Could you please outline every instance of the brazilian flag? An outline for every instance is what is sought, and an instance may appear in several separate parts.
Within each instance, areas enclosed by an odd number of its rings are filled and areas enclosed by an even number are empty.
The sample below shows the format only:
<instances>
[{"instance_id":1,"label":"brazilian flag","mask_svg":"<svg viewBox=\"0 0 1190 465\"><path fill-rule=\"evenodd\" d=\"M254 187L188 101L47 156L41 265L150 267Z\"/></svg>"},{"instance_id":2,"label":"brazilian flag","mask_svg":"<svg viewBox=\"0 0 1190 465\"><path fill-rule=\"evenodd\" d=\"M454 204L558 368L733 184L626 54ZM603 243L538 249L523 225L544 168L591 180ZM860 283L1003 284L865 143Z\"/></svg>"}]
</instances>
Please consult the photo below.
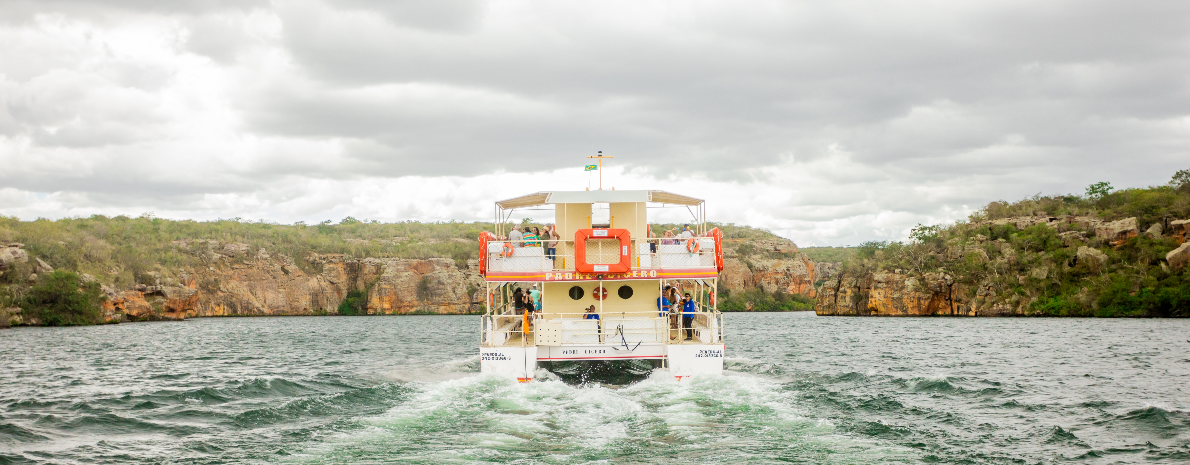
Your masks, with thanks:
<instances>
[{"instance_id":1,"label":"brazilian flag","mask_svg":"<svg viewBox=\"0 0 1190 465\"><path fill-rule=\"evenodd\" d=\"M585 165L585 171L593 171L597 170L597 165Z\"/></svg>"}]
</instances>

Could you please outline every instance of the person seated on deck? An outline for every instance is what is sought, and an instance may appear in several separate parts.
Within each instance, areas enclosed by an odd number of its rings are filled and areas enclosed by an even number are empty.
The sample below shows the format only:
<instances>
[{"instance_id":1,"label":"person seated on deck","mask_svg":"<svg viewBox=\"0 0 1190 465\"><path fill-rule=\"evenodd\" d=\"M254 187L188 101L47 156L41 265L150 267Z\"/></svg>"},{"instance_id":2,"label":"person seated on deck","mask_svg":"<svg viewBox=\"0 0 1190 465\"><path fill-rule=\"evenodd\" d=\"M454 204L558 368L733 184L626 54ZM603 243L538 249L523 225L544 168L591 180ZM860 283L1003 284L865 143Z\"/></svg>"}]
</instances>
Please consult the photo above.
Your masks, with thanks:
<instances>
[{"instance_id":1,"label":"person seated on deck","mask_svg":"<svg viewBox=\"0 0 1190 465\"><path fill-rule=\"evenodd\" d=\"M685 340L693 340L693 319L696 312L695 305L690 293L685 293L682 306L683 310L682 317L682 325L686 332Z\"/></svg>"},{"instance_id":2,"label":"person seated on deck","mask_svg":"<svg viewBox=\"0 0 1190 465\"><path fill-rule=\"evenodd\" d=\"M536 228L532 228L526 227L522 236L523 247L535 247L540 245L537 242L538 236L536 232L535 233Z\"/></svg>"},{"instance_id":3,"label":"person seated on deck","mask_svg":"<svg viewBox=\"0 0 1190 465\"><path fill-rule=\"evenodd\" d=\"M657 300L657 305L659 313L659 317L663 318L667 315L669 311L670 303L667 297L672 286L666 285L663 291L661 296Z\"/></svg>"},{"instance_id":4,"label":"person seated on deck","mask_svg":"<svg viewBox=\"0 0 1190 465\"><path fill-rule=\"evenodd\" d=\"M511 231L508 236L508 240L513 247L522 247L522 237L523 235L518 226L514 225Z\"/></svg>"}]
</instances>

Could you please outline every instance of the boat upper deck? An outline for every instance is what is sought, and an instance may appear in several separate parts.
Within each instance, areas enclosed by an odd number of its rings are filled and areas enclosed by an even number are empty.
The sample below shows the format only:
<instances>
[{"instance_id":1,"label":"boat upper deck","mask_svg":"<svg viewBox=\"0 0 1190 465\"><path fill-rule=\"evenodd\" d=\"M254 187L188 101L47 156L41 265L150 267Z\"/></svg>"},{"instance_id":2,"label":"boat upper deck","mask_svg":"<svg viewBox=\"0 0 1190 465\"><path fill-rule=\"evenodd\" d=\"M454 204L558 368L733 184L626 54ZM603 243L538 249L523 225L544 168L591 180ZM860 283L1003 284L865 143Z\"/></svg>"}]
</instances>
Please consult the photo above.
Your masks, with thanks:
<instances>
[{"instance_id":1,"label":"boat upper deck","mask_svg":"<svg viewBox=\"0 0 1190 465\"><path fill-rule=\"evenodd\" d=\"M482 233L480 239L480 270L488 282L701 279L715 278L723 268L722 237L717 229L706 229L703 200L662 191L627 191L600 190L584 191L540 192L497 202L495 212L497 231ZM524 240L519 231L514 231L507 221L516 210L553 211L553 230L558 236L551 238L546 230L539 239ZM657 208L681 208L691 213L687 230L675 232L671 238L649 226L648 210Z\"/></svg>"}]
</instances>

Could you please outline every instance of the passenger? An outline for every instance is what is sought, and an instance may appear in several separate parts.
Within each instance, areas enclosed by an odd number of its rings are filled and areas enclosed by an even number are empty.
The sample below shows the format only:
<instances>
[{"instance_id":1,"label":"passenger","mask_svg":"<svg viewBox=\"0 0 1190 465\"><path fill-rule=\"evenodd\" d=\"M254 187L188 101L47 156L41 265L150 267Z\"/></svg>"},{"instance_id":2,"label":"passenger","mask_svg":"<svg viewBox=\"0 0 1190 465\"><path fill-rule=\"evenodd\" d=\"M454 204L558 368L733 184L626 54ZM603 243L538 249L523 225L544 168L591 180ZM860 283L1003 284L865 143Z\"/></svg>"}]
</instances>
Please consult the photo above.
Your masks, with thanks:
<instances>
[{"instance_id":1,"label":"passenger","mask_svg":"<svg viewBox=\"0 0 1190 465\"><path fill-rule=\"evenodd\" d=\"M680 321L680 316L682 309L681 307L682 303L676 287L671 287L670 290L669 300L670 304L670 320L671 328L678 329Z\"/></svg>"},{"instance_id":2,"label":"passenger","mask_svg":"<svg viewBox=\"0 0 1190 465\"><path fill-rule=\"evenodd\" d=\"M692 298L690 293L685 293L683 301L683 308L682 319L683 327L686 331L686 335L685 340L689 341L693 339L693 333L692 326L694 317L696 312L695 303Z\"/></svg>"},{"instance_id":3,"label":"passenger","mask_svg":"<svg viewBox=\"0 0 1190 465\"><path fill-rule=\"evenodd\" d=\"M667 297L672 286L666 285L663 290L661 296L657 300L657 305L659 313L659 317L663 318L667 315L669 311L670 303Z\"/></svg>"},{"instance_id":4,"label":"passenger","mask_svg":"<svg viewBox=\"0 0 1190 465\"><path fill-rule=\"evenodd\" d=\"M512 231L509 233L508 240L512 245L514 247L521 247L522 243L523 235L517 225L514 225Z\"/></svg>"},{"instance_id":5,"label":"passenger","mask_svg":"<svg viewBox=\"0 0 1190 465\"><path fill-rule=\"evenodd\" d=\"M556 262L556 253L558 241L562 238L557 232L556 227L551 223L546 225L546 235L545 239L547 240L546 247L546 255L552 262Z\"/></svg>"},{"instance_id":6,"label":"passenger","mask_svg":"<svg viewBox=\"0 0 1190 465\"><path fill-rule=\"evenodd\" d=\"M593 305L587 308L583 319L591 319L596 320L597 327L598 337L599 342L604 342L604 338L602 334L602 325L599 314L595 313L596 307Z\"/></svg>"},{"instance_id":7,"label":"passenger","mask_svg":"<svg viewBox=\"0 0 1190 465\"><path fill-rule=\"evenodd\" d=\"M664 233L664 237L661 242L664 245L673 245L678 243L678 242L672 230L668 230Z\"/></svg>"},{"instance_id":8,"label":"passenger","mask_svg":"<svg viewBox=\"0 0 1190 465\"><path fill-rule=\"evenodd\" d=\"M514 308L515 314L520 315L524 313L524 297L522 289L518 286L513 293L512 299L514 304Z\"/></svg>"},{"instance_id":9,"label":"passenger","mask_svg":"<svg viewBox=\"0 0 1190 465\"><path fill-rule=\"evenodd\" d=\"M683 230L679 236L681 238L690 238L694 237L694 235L688 224L683 226Z\"/></svg>"},{"instance_id":10,"label":"passenger","mask_svg":"<svg viewBox=\"0 0 1190 465\"><path fill-rule=\"evenodd\" d=\"M532 228L526 227L523 234L522 239L524 247L536 247L540 245L537 241L538 237L536 230L538 228Z\"/></svg>"},{"instance_id":11,"label":"passenger","mask_svg":"<svg viewBox=\"0 0 1190 465\"><path fill-rule=\"evenodd\" d=\"M529 290L529 295L533 302L533 306L528 308L533 308L534 310L539 311L542 309L540 296L540 292L537 287L537 284L532 284L530 292Z\"/></svg>"},{"instance_id":12,"label":"passenger","mask_svg":"<svg viewBox=\"0 0 1190 465\"><path fill-rule=\"evenodd\" d=\"M655 255L657 252L657 239L651 227L652 226L647 226L647 232L648 242L651 254Z\"/></svg>"}]
</instances>

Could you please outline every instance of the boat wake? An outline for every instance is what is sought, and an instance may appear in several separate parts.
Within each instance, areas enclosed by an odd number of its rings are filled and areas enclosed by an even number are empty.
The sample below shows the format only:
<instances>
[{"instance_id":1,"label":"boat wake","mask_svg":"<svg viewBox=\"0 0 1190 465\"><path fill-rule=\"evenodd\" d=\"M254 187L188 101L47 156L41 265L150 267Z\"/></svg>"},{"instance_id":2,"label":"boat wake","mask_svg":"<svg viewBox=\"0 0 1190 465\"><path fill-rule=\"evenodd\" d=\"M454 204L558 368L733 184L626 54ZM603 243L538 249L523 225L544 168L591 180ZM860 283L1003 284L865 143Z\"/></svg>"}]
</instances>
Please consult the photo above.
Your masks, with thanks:
<instances>
[{"instance_id":1,"label":"boat wake","mask_svg":"<svg viewBox=\"0 0 1190 465\"><path fill-rule=\"evenodd\" d=\"M834 464L833 457L847 457L839 463L891 463L916 461L919 455L906 448L840 434L830 422L804 416L793 407L796 393L782 388L779 382L750 374L743 376L700 376L677 382L667 371L650 371L635 383L609 385L598 382L570 383L564 379L567 375L543 371L533 383L521 384L498 376L480 375L418 384L409 399L381 415L359 419L359 428L317 446L302 458L306 462L357 462L381 459L417 463L437 463L449 461L530 461L548 463L577 463L616 460L638 461L641 456L666 463L791 460Z\"/></svg>"}]
</instances>

